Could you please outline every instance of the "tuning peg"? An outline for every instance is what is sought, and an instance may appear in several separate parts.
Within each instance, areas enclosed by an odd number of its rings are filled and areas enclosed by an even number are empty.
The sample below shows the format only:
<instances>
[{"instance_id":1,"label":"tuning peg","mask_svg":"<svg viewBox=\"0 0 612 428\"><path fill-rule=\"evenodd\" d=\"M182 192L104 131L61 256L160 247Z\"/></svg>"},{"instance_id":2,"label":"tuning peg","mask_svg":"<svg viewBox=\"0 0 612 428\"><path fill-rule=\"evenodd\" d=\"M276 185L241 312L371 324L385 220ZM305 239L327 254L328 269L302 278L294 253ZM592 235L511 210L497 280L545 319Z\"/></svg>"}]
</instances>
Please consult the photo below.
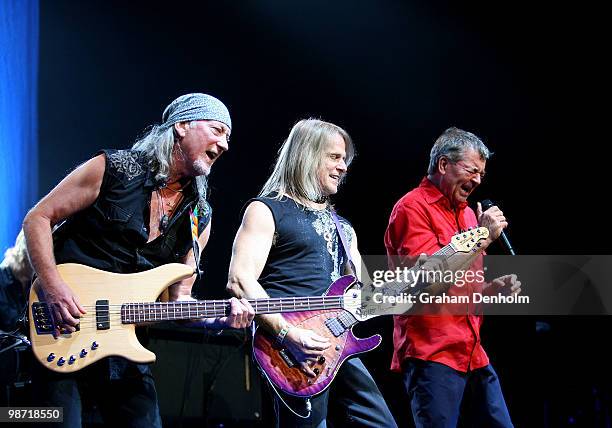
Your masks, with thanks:
<instances>
[{"instance_id":1,"label":"tuning peg","mask_svg":"<svg viewBox=\"0 0 612 428\"><path fill-rule=\"evenodd\" d=\"M50 353L47 358L48 363L49 362L51 362L55 359L55 355L54 353Z\"/></svg>"},{"instance_id":2,"label":"tuning peg","mask_svg":"<svg viewBox=\"0 0 612 428\"><path fill-rule=\"evenodd\" d=\"M63 366L65 364L66 360L62 357L61 356L57 362L58 367L59 366Z\"/></svg>"}]
</instances>

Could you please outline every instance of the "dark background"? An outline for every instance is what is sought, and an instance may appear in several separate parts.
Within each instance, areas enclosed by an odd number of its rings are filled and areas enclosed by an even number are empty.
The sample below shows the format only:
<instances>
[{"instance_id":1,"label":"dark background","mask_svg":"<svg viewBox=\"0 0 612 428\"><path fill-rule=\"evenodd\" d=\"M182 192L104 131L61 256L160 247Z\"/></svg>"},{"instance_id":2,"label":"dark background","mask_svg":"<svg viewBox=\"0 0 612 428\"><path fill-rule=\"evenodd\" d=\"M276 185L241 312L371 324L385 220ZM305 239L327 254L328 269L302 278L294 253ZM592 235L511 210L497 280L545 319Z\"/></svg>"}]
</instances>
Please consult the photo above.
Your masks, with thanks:
<instances>
[{"instance_id":1,"label":"dark background","mask_svg":"<svg viewBox=\"0 0 612 428\"><path fill-rule=\"evenodd\" d=\"M511 222L508 232L518 253L526 254L606 254L609 246L602 207L606 198L607 138L605 127L603 12L587 4L564 6L554 3L383 1L258 1L171 3L100 1L41 1L40 66L40 196L44 195L69 171L100 148L127 148L149 123L159 122L164 107L177 96L189 92L207 92L223 100L230 110L234 124L229 151L216 164L210 178L214 228L205 255L206 279L197 287L202 296L223 296L230 253L242 205L257 193L267 177L279 147L296 120L312 116L336 123L350 132L359 153L335 202L338 210L355 225L362 254L384 254L383 236L393 204L425 175L430 148L436 137L451 125L470 130L482 138L495 155L487 164L487 177L471 200L490 198L498 202ZM484 326L484 343L500 376L516 426L569 426L569 416L588 427L593 416L593 386L609 401L608 372L602 352L607 318L548 320L553 328L546 336L536 335L533 319L489 317ZM407 406L399 378L389 373L391 319L379 319L362 326L363 334L382 331L386 345L365 357L400 423L407 423Z\"/></svg>"}]
</instances>

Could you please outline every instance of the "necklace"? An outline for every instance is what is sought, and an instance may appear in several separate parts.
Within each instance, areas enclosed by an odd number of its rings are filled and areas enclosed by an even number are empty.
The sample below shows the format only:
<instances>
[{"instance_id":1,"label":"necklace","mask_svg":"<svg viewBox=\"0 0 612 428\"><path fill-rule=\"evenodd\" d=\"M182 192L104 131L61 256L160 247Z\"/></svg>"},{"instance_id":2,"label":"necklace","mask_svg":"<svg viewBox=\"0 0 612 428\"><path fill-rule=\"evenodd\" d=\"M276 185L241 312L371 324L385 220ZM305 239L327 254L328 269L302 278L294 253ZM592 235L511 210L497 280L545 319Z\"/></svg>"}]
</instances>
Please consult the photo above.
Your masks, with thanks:
<instances>
[{"instance_id":1,"label":"necklace","mask_svg":"<svg viewBox=\"0 0 612 428\"><path fill-rule=\"evenodd\" d=\"M184 187L180 187L176 188L169 186L171 185L167 185L162 187L165 190L171 191L175 193L182 193L184 189ZM174 184L173 182L172 184Z\"/></svg>"},{"instance_id":2,"label":"necklace","mask_svg":"<svg viewBox=\"0 0 612 428\"><path fill-rule=\"evenodd\" d=\"M182 201L183 197L183 188L175 189L168 187L162 187L164 188L157 189L156 192L158 200L158 209L160 221L159 225L159 229L161 233L165 233L169 225L169 221L170 217L174 212L176 206ZM174 199L170 199L168 196L163 194L163 190L170 190L175 194Z\"/></svg>"},{"instance_id":3,"label":"necklace","mask_svg":"<svg viewBox=\"0 0 612 428\"><path fill-rule=\"evenodd\" d=\"M327 196L320 196L319 198L312 200L311 201L318 204L322 204L327 202L329 197Z\"/></svg>"}]
</instances>

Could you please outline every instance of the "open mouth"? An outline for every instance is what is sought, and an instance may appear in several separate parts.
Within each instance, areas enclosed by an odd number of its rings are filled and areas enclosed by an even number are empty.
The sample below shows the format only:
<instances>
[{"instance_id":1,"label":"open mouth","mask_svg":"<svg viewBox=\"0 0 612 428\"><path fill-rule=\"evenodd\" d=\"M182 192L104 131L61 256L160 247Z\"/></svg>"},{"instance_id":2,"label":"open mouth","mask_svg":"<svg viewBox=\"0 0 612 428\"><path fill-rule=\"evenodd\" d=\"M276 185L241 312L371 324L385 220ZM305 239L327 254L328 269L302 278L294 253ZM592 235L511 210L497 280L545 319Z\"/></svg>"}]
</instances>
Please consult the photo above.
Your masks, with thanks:
<instances>
[{"instance_id":1,"label":"open mouth","mask_svg":"<svg viewBox=\"0 0 612 428\"><path fill-rule=\"evenodd\" d=\"M338 175L330 174L329 176L334 180L337 182L341 181L340 180L340 176Z\"/></svg>"},{"instance_id":2,"label":"open mouth","mask_svg":"<svg viewBox=\"0 0 612 428\"><path fill-rule=\"evenodd\" d=\"M469 184L465 184L460 187L463 192L468 195L470 194L472 190L472 186L468 185Z\"/></svg>"},{"instance_id":3,"label":"open mouth","mask_svg":"<svg viewBox=\"0 0 612 428\"><path fill-rule=\"evenodd\" d=\"M206 151L206 153L209 158L209 159L214 160L219 156L219 154L215 152L211 151Z\"/></svg>"}]
</instances>

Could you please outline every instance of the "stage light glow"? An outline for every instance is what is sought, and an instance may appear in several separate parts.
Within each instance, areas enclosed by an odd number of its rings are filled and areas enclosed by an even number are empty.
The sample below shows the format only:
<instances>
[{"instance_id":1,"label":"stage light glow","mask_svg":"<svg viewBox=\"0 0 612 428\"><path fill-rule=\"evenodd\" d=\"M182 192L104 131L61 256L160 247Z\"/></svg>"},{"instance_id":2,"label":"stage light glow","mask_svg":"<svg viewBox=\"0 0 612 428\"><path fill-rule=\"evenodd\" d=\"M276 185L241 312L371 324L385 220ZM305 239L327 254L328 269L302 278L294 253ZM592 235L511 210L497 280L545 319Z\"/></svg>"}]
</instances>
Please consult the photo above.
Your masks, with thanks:
<instances>
[{"instance_id":1,"label":"stage light glow","mask_svg":"<svg viewBox=\"0 0 612 428\"><path fill-rule=\"evenodd\" d=\"M38 176L38 143L37 139L38 117L37 109L39 29L39 0L0 1L0 252L12 246L25 214L37 198Z\"/></svg>"}]
</instances>

